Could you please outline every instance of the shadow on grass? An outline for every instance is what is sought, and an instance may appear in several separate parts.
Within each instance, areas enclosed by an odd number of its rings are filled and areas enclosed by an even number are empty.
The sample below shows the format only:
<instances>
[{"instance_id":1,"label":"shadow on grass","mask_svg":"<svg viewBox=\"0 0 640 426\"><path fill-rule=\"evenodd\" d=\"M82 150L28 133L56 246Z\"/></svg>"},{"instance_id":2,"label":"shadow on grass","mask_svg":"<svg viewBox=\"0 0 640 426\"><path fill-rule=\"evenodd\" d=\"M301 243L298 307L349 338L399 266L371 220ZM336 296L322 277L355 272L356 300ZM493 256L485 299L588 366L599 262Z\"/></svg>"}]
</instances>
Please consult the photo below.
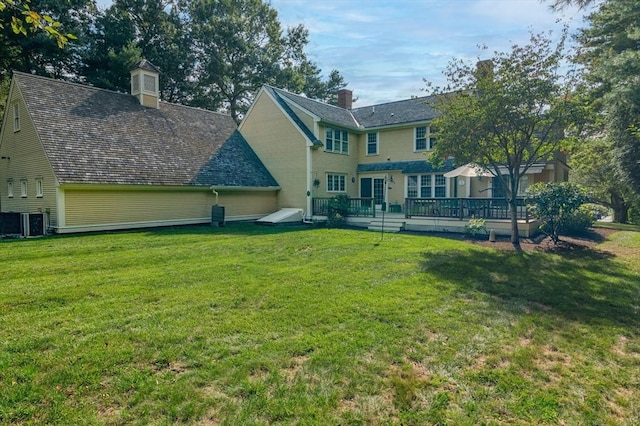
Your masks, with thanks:
<instances>
[{"instance_id":1,"label":"shadow on grass","mask_svg":"<svg viewBox=\"0 0 640 426\"><path fill-rule=\"evenodd\" d=\"M436 251L424 253L422 265L424 271L439 278L453 283L463 290L479 291L497 298L503 309L520 309L515 304L522 303L530 309L545 311L552 315L558 315L567 320L583 322L589 324L612 324L624 327L634 334L638 334L640 329L640 283L636 274L614 260L612 255L594 250L587 249L560 254L540 253L522 253L503 251L458 250L452 251Z\"/></svg>"},{"instance_id":2,"label":"shadow on grass","mask_svg":"<svg viewBox=\"0 0 640 426\"><path fill-rule=\"evenodd\" d=\"M177 226L166 228L156 228L141 230L139 231L149 234L170 235L168 234L179 235L204 235L229 234L241 236L254 236L274 234L280 234L292 232L298 232L317 228L316 226L308 225L303 225L299 223L289 224L267 225L259 224L251 222L232 222L219 227L214 227L207 225L195 225Z\"/></svg>"}]
</instances>

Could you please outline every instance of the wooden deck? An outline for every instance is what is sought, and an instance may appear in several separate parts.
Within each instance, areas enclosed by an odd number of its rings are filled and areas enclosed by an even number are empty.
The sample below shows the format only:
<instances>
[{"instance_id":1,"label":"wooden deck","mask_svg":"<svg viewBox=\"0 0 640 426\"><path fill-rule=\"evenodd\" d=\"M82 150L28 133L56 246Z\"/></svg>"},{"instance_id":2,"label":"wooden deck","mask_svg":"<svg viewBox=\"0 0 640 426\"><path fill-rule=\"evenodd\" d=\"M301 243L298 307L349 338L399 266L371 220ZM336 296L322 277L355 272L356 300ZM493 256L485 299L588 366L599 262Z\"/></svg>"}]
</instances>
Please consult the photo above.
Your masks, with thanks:
<instances>
[{"instance_id":1,"label":"wooden deck","mask_svg":"<svg viewBox=\"0 0 640 426\"><path fill-rule=\"evenodd\" d=\"M509 209L504 199L488 198L410 198L406 199L404 205L390 205L389 211L383 212L373 207L373 199L354 198L349 200L349 214L346 218L346 223L351 226L367 228L371 230L390 232L408 231L423 232L445 232L466 233L465 227L472 218L480 218L485 220L487 230L494 230L497 235L511 235L511 223ZM539 222L528 216L525 199L519 199L517 210L520 237L529 238L538 232ZM327 219L331 199L315 199L313 204L314 210L313 219L322 221Z\"/></svg>"}]
</instances>

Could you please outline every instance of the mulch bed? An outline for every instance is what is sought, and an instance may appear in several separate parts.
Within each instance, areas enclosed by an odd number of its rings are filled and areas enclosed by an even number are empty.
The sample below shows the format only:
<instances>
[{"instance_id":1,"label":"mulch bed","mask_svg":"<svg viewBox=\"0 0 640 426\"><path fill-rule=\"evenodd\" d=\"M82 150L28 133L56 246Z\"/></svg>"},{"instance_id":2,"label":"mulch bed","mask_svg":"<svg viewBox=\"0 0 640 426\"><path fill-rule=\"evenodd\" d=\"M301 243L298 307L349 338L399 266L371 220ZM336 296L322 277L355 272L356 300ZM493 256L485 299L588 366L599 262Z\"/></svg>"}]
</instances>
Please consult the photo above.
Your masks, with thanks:
<instances>
[{"instance_id":1,"label":"mulch bed","mask_svg":"<svg viewBox=\"0 0 640 426\"><path fill-rule=\"evenodd\" d=\"M548 237L543 234L541 234L533 238L520 238L520 244L522 251L539 251L558 252L579 250L592 248L605 240L608 235L616 231L611 229L601 228L592 228L585 234L577 237L561 236L557 245ZM444 233L430 233L430 235L464 241L483 246L496 248L502 250L515 250L514 246L511 242L509 236L497 236L495 242L489 242L487 236L482 236L478 238L473 238L466 234Z\"/></svg>"}]
</instances>

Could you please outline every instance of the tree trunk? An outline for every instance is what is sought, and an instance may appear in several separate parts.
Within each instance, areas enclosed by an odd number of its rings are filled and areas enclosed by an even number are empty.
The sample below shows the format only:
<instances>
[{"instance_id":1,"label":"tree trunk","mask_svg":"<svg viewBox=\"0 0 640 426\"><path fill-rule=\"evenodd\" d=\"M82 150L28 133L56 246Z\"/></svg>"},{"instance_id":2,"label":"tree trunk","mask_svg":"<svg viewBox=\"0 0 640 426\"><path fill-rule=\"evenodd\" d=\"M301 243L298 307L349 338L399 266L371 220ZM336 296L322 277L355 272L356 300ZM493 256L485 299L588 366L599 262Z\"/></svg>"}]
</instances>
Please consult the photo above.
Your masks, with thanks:
<instances>
[{"instance_id":1,"label":"tree trunk","mask_svg":"<svg viewBox=\"0 0 640 426\"><path fill-rule=\"evenodd\" d=\"M514 195L509 198L509 205L511 220L511 242L516 249L520 250L519 231L518 225L517 206L517 199Z\"/></svg>"},{"instance_id":2,"label":"tree trunk","mask_svg":"<svg viewBox=\"0 0 640 426\"><path fill-rule=\"evenodd\" d=\"M625 202L623 198L612 192L611 197L611 205L613 212L613 221L620 223L628 223L628 215L629 205Z\"/></svg>"},{"instance_id":3,"label":"tree trunk","mask_svg":"<svg viewBox=\"0 0 640 426\"><path fill-rule=\"evenodd\" d=\"M519 182L519 175L510 169L509 178L508 203L510 211L511 223L511 242L518 251L521 250L519 238L518 220L517 211L517 197ZM514 170L519 170L519 163L514 165Z\"/></svg>"}]
</instances>

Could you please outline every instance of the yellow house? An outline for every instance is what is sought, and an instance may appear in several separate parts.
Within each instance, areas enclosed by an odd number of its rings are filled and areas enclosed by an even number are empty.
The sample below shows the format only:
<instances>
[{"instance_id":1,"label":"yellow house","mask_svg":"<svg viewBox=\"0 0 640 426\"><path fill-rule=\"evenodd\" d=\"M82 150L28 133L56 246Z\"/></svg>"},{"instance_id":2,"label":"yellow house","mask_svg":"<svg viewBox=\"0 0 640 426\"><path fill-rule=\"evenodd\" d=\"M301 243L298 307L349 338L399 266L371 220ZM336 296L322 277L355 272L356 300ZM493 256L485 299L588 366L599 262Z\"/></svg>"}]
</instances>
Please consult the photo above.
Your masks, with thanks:
<instances>
[{"instance_id":1,"label":"yellow house","mask_svg":"<svg viewBox=\"0 0 640 426\"><path fill-rule=\"evenodd\" d=\"M340 194L348 195L355 217L360 206L372 203L365 216L378 216L383 207L389 213L397 214L397 229L459 230L471 216L499 220L508 220L503 190L490 175L469 165L456 168L451 159L438 168L429 163L426 156L435 145L437 135L430 123L437 113L430 105L430 98L424 97L352 109L352 92L344 89L338 93L338 106L333 106L266 85L261 89L239 127L240 131L282 188L278 195L278 208L293 207L303 209L309 218L326 215L329 198ZM530 168L520 185L523 191L531 184L539 181L566 180L569 170L559 155L554 161L537 164ZM350 218L353 225L364 224L373 230L378 226L369 219ZM523 220L528 221L523 204L522 211ZM509 232L508 222L504 223L505 234Z\"/></svg>"},{"instance_id":2,"label":"yellow house","mask_svg":"<svg viewBox=\"0 0 640 426\"><path fill-rule=\"evenodd\" d=\"M228 115L162 102L158 90L158 69L144 60L131 73L131 95L17 72L13 76L0 138L0 212L47 213L50 230L61 233L206 223L211 221L212 205L224 205L225 221L256 219L276 210L280 186L253 151Z\"/></svg>"}]
</instances>

